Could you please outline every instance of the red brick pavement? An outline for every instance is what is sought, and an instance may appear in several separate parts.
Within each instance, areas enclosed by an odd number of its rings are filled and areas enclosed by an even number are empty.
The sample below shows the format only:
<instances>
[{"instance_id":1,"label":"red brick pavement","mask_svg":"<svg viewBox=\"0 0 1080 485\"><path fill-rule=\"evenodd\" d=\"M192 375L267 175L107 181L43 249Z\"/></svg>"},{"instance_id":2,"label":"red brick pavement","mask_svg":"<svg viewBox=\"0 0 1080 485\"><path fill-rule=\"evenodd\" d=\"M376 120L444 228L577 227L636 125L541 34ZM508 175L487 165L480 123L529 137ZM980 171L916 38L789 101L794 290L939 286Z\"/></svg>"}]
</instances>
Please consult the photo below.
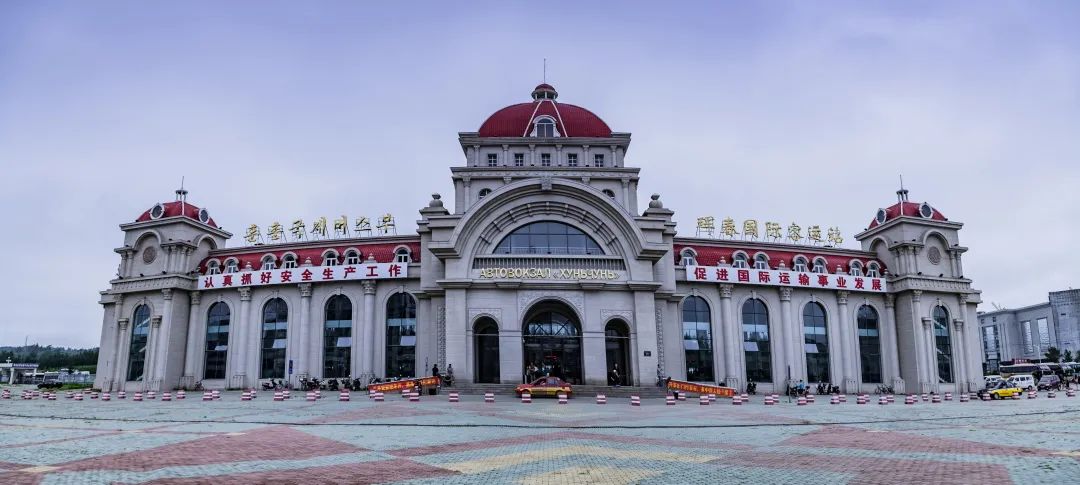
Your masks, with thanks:
<instances>
[{"instance_id":1,"label":"red brick pavement","mask_svg":"<svg viewBox=\"0 0 1080 485\"><path fill-rule=\"evenodd\" d=\"M807 477L812 479L814 470L854 474L850 484L944 483L955 484L993 484L1012 483L1007 469L1002 465L995 464L892 459L874 457L818 455L791 453L776 453L757 450L724 457L708 462L714 464L782 469L808 469Z\"/></svg>"},{"instance_id":2,"label":"red brick pavement","mask_svg":"<svg viewBox=\"0 0 1080 485\"><path fill-rule=\"evenodd\" d=\"M909 452L952 453L1003 456L1055 456L1048 450L1001 445L938 437L930 437L898 432L872 432L867 430L842 426L826 426L815 431L790 438L779 444L793 446L841 448L859 449L880 451Z\"/></svg>"},{"instance_id":3,"label":"red brick pavement","mask_svg":"<svg viewBox=\"0 0 1080 485\"><path fill-rule=\"evenodd\" d=\"M300 470L274 471L199 478L173 479L158 480L146 483L161 485L212 484L219 483L226 483L230 485L282 484L346 483L353 484L372 484L443 476L456 475L457 472L402 459L307 468Z\"/></svg>"}]
</instances>

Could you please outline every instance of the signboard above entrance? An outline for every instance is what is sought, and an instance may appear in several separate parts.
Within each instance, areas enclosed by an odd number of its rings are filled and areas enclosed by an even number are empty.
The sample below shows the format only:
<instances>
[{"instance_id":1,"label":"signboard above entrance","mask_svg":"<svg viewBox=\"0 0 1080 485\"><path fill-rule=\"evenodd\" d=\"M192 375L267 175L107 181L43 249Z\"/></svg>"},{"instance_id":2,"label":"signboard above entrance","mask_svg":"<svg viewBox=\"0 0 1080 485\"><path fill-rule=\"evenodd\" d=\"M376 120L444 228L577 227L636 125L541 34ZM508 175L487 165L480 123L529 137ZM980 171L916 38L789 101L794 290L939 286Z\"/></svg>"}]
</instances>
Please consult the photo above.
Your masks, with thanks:
<instances>
[{"instance_id":1,"label":"signboard above entrance","mask_svg":"<svg viewBox=\"0 0 1080 485\"><path fill-rule=\"evenodd\" d=\"M619 278L619 272L605 269L559 269L531 267L527 268L486 268L478 270L480 277L486 279L547 279L570 280L613 280Z\"/></svg>"},{"instance_id":2,"label":"signboard above entrance","mask_svg":"<svg viewBox=\"0 0 1080 485\"><path fill-rule=\"evenodd\" d=\"M712 267L687 265L686 270L686 280L690 281L773 286L781 286L881 293L886 292L886 285L883 278L856 276L841 274L815 273L780 270L725 267Z\"/></svg>"},{"instance_id":3,"label":"signboard above entrance","mask_svg":"<svg viewBox=\"0 0 1080 485\"><path fill-rule=\"evenodd\" d=\"M219 274L200 276L199 289L206 290L234 287L288 284L373 279L391 279L406 278L408 265L396 263L365 263L357 265L343 265L318 267L314 266L304 267Z\"/></svg>"}]
</instances>

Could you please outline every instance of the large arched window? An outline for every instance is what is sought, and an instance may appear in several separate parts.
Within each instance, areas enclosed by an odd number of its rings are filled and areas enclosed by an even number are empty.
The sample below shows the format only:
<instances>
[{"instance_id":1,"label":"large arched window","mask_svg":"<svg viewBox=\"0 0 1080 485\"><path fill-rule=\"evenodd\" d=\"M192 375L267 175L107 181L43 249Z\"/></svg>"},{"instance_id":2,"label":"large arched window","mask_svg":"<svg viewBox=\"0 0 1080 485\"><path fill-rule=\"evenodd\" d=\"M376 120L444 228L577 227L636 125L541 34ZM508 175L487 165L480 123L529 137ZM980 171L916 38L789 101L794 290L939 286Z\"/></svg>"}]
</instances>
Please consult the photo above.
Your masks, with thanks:
<instances>
[{"instance_id":1,"label":"large arched window","mask_svg":"<svg viewBox=\"0 0 1080 485\"><path fill-rule=\"evenodd\" d=\"M134 310L133 319L131 323L132 331L129 348L127 381L138 381L143 380L146 360L146 350L148 342L148 336L150 328L150 308L146 305L140 305Z\"/></svg>"},{"instance_id":2,"label":"large arched window","mask_svg":"<svg viewBox=\"0 0 1080 485\"><path fill-rule=\"evenodd\" d=\"M936 348L939 381L945 383L953 383L951 346L948 311L942 306L938 306L934 308L933 315L934 333Z\"/></svg>"},{"instance_id":3,"label":"large arched window","mask_svg":"<svg viewBox=\"0 0 1080 485\"><path fill-rule=\"evenodd\" d=\"M260 378L285 378L288 315L288 306L282 298L275 298L264 304L263 313L261 339Z\"/></svg>"},{"instance_id":4,"label":"large arched window","mask_svg":"<svg viewBox=\"0 0 1080 485\"><path fill-rule=\"evenodd\" d=\"M702 297L692 296L684 300L682 313L683 335L687 380L703 382L714 381L712 340L711 331L711 317L709 305Z\"/></svg>"},{"instance_id":5,"label":"large arched window","mask_svg":"<svg viewBox=\"0 0 1080 485\"><path fill-rule=\"evenodd\" d=\"M205 354L204 379L224 379L226 375L226 369L229 329L231 313L227 304L223 302L217 302L210 306L207 316Z\"/></svg>"},{"instance_id":6,"label":"large arched window","mask_svg":"<svg viewBox=\"0 0 1080 485\"><path fill-rule=\"evenodd\" d=\"M397 293L390 297L387 303L386 324L386 363L385 374L387 378L398 377L415 377L416 313L416 304L414 298L406 293Z\"/></svg>"},{"instance_id":7,"label":"large arched window","mask_svg":"<svg viewBox=\"0 0 1080 485\"><path fill-rule=\"evenodd\" d=\"M577 228L560 222L545 221L528 224L518 228L508 235L495 247L494 254L501 254L589 255L600 255L605 254L593 239Z\"/></svg>"},{"instance_id":8,"label":"large arched window","mask_svg":"<svg viewBox=\"0 0 1080 485\"><path fill-rule=\"evenodd\" d=\"M829 368L829 350L826 319L825 311L822 305L816 302L810 302L804 308L803 317L804 339L804 346L806 358L807 374L807 382L818 382L827 383L831 382Z\"/></svg>"},{"instance_id":9,"label":"large arched window","mask_svg":"<svg viewBox=\"0 0 1080 485\"><path fill-rule=\"evenodd\" d=\"M762 301L757 299L750 299L743 305L742 312L743 345L746 364L746 377L749 381L762 382L772 382L771 355L770 341L768 323L769 319L768 310Z\"/></svg>"},{"instance_id":10,"label":"large arched window","mask_svg":"<svg viewBox=\"0 0 1080 485\"><path fill-rule=\"evenodd\" d=\"M879 319L877 311L868 305L864 305L859 308L857 316L862 382L867 383L882 383L881 348L879 330Z\"/></svg>"},{"instance_id":11,"label":"large arched window","mask_svg":"<svg viewBox=\"0 0 1080 485\"><path fill-rule=\"evenodd\" d=\"M323 378L336 378L347 377L351 374L350 369L350 358L352 342L352 306L350 301L345 295L336 295L328 300L325 307L324 336Z\"/></svg>"}]
</instances>

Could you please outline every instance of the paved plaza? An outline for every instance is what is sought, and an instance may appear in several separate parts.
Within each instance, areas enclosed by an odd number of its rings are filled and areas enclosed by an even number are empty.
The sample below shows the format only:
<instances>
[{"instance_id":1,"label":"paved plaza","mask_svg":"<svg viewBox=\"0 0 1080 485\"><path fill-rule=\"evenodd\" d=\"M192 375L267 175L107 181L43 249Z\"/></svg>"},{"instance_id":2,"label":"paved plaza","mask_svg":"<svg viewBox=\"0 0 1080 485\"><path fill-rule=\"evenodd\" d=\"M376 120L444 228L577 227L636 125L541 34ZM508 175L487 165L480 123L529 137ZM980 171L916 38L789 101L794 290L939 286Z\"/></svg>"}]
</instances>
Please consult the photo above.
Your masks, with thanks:
<instances>
[{"instance_id":1,"label":"paved plaza","mask_svg":"<svg viewBox=\"0 0 1080 485\"><path fill-rule=\"evenodd\" d=\"M428 484L485 483L792 483L1067 483L1080 475L1080 398L1057 397L998 402L952 402L885 405L848 403L831 406L826 398L805 407L786 402L766 407L759 395L740 407L723 398L706 407L691 399L670 407L661 399L643 399L641 407L630 407L628 399L609 398L607 405L597 405L591 396L579 396L563 406L554 400L536 399L529 405L502 394L493 405L476 396L462 396L460 403L447 403L447 396L423 396L419 403L392 396L380 404L354 392L351 402L338 402L336 392L311 403L295 393L289 401L275 402L268 392L246 402L235 392L222 393L220 401L203 402L194 392L181 401L118 401L56 399L21 400L16 389L10 400L0 401L0 484L101 483L405 483Z\"/></svg>"}]
</instances>

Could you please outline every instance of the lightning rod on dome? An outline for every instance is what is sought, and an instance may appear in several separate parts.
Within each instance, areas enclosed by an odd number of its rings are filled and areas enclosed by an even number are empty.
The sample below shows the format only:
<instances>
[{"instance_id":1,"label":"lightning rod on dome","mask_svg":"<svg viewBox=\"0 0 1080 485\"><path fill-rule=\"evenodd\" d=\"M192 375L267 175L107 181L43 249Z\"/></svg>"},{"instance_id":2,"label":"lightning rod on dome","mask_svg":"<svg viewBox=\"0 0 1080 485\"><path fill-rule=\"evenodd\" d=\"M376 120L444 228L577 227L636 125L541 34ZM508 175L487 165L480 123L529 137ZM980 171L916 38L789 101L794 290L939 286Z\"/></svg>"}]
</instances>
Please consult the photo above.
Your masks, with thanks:
<instances>
[{"instance_id":1,"label":"lightning rod on dome","mask_svg":"<svg viewBox=\"0 0 1080 485\"><path fill-rule=\"evenodd\" d=\"M547 84L546 83L546 58L543 58L543 83Z\"/></svg>"},{"instance_id":2,"label":"lightning rod on dome","mask_svg":"<svg viewBox=\"0 0 1080 485\"><path fill-rule=\"evenodd\" d=\"M185 178L183 175L180 188L176 190L176 194L177 200L181 202L181 214L186 214L186 198L187 192L184 187Z\"/></svg>"}]
</instances>

